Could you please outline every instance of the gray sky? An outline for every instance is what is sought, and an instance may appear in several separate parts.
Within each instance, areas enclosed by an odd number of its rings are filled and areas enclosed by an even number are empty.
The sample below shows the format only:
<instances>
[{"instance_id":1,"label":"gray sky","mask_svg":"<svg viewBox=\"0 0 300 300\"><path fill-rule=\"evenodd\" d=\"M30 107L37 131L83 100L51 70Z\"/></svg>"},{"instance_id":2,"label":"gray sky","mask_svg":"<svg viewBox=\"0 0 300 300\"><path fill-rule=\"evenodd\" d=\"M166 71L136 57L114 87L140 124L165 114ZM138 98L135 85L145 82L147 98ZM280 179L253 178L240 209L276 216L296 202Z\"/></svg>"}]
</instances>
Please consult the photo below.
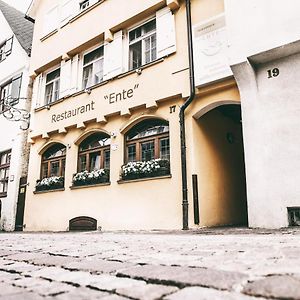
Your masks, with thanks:
<instances>
[{"instance_id":1,"label":"gray sky","mask_svg":"<svg viewBox=\"0 0 300 300\"><path fill-rule=\"evenodd\" d=\"M2 0L7 3L11 6L12 6L25 13L27 10L31 2L31 0Z\"/></svg>"}]
</instances>

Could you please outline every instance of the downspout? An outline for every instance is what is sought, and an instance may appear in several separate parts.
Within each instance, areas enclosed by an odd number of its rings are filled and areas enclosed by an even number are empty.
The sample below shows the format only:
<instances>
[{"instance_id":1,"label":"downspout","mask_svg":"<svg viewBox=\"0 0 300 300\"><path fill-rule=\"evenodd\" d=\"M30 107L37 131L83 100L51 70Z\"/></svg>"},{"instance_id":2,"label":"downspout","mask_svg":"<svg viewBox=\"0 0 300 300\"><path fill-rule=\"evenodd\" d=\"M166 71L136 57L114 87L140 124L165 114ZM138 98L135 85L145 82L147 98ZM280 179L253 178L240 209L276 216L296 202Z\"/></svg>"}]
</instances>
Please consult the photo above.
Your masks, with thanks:
<instances>
[{"instance_id":1,"label":"downspout","mask_svg":"<svg viewBox=\"0 0 300 300\"><path fill-rule=\"evenodd\" d=\"M181 160L182 182L182 202L183 224L183 230L189 230L188 221L188 198L187 177L186 154L186 147L185 124L185 112L186 108L190 105L193 100L195 96L195 91L194 68L193 48L192 33L191 8L191 0L186 0L186 14L187 22L188 44L189 66L190 95L189 97L181 107L179 115L180 129L181 153Z\"/></svg>"}]
</instances>

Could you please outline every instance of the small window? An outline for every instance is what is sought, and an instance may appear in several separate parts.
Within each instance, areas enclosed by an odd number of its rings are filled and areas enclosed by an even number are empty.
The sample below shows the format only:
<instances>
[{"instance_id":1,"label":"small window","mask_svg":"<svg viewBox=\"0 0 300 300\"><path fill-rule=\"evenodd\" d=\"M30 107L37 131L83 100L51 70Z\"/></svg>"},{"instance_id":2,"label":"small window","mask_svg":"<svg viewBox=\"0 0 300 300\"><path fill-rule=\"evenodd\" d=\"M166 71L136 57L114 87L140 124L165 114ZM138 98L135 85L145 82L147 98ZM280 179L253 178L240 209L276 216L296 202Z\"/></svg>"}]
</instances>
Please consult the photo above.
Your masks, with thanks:
<instances>
[{"instance_id":1,"label":"small window","mask_svg":"<svg viewBox=\"0 0 300 300\"><path fill-rule=\"evenodd\" d=\"M10 55L12 51L13 41L13 37L11 37L1 44L0 45L0 62L4 60L6 57Z\"/></svg>"},{"instance_id":2,"label":"small window","mask_svg":"<svg viewBox=\"0 0 300 300\"><path fill-rule=\"evenodd\" d=\"M79 146L78 167L78 172L88 171L89 172L102 169L110 169L110 136L106 134L102 133L95 133L86 138Z\"/></svg>"},{"instance_id":3,"label":"small window","mask_svg":"<svg viewBox=\"0 0 300 300\"><path fill-rule=\"evenodd\" d=\"M8 186L9 176L10 163L11 155L11 150L8 151L0 153L0 197L6 197L7 195Z\"/></svg>"},{"instance_id":4,"label":"small window","mask_svg":"<svg viewBox=\"0 0 300 300\"><path fill-rule=\"evenodd\" d=\"M90 5L90 1L88 0L83 0L85 1L81 1L79 4L80 8L80 11L82 11L89 7Z\"/></svg>"},{"instance_id":5,"label":"small window","mask_svg":"<svg viewBox=\"0 0 300 300\"><path fill-rule=\"evenodd\" d=\"M83 80L82 85L83 89L85 89L103 81L103 74L104 54L104 50L103 46L89 53L84 56L83 67Z\"/></svg>"},{"instance_id":6,"label":"small window","mask_svg":"<svg viewBox=\"0 0 300 300\"><path fill-rule=\"evenodd\" d=\"M45 103L48 104L49 104L58 100L59 98L60 78L60 68L59 68L47 74L46 77L45 97Z\"/></svg>"},{"instance_id":7,"label":"small window","mask_svg":"<svg viewBox=\"0 0 300 300\"><path fill-rule=\"evenodd\" d=\"M13 106L19 103L20 92L21 88L22 79L22 75L21 75L14 78L13 79L2 86L0 86L0 112L4 112L8 110Z\"/></svg>"},{"instance_id":8,"label":"small window","mask_svg":"<svg viewBox=\"0 0 300 300\"><path fill-rule=\"evenodd\" d=\"M41 178L48 178L56 176L59 177L64 177L65 170L66 148L64 145L60 144L56 144L52 146L42 155L42 157Z\"/></svg>"},{"instance_id":9,"label":"small window","mask_svg":"<svg viewBox=\"0 0 300 300\"><path fill-rule=\"evenodd\" d=\"M156 18L139 27L129 32L129 68L130 70L138 68L143 65L151 62L156 60L157 56L156 33Z\"/></svg>"},{"instance_id":10,"label":"small window","mask_svg":"<svg viewBox=\"0 0 300 300\"><path fill-rule=\"evenodd\" d=\"M143 161L147 161L160 158L166 160L170 159L169 132L169 127L168 122L156 119L152 119L143 121L136 125L127 133L126 138L126 162Z\"/></svg>"},{"instance_id":11,"label":"small window","mask_svg":"<svg viewBox=\"0 0 300 300\"><path fill-rule=\"evenodd\" d=\"M289 226L300 226L300 207L288 207L288 212Z\"/></svg>"}]
</instances>

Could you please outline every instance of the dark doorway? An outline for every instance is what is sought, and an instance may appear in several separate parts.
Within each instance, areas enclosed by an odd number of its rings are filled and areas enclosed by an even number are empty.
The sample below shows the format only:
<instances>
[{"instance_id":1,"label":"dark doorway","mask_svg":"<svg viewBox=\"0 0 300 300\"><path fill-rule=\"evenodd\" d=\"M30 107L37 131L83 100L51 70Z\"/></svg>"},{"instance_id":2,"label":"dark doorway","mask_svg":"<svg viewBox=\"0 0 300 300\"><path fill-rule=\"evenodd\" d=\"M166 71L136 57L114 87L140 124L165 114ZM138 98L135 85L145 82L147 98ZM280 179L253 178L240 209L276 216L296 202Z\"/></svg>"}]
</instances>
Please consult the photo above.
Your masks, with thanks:
<instances>
[{"instance_id":1,"label":"dark doorway","mask_svg":"<svg viewBox=\"0 0 300 300\"><path fill-rule=\"evenodd\" d=\"M198 164L200 203L200 225L205 226L248 225L247 209L246 188L243 139L240 105L232 104L219 106L207 112L197 120L196 139L198 139L197 152L199 156Z\"/></svg>"},{"instance_id":2,"label":"dark doorway","mask_svg":"<svg viewBox=\"0 0 300 300\"><path fill-rule=\"evenodd\" d=\"M20 178L19 188L18 199L16 216L15 229L15 231L23 231L24 215L25 201L27 186L27 177L24 177Z\"/></svg>"}]
</instances>

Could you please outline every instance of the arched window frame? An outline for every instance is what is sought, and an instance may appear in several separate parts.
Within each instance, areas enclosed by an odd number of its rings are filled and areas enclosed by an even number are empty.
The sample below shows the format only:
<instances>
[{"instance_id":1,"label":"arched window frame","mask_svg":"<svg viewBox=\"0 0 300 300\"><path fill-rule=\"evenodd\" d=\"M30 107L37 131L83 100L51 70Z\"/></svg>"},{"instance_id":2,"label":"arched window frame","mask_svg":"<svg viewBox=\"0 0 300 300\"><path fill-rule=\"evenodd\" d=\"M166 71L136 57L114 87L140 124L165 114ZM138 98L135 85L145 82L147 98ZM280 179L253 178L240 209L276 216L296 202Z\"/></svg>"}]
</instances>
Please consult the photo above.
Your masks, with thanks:
<instances>
[{"instance_id":1,"label":"arched window frame","mask_svg":"<svg viewBox=\"0 0 300 300\"><path fill-rule=\"evenodd\" d=\"M164 120L152 118L153 119L147 119L140 122L133 126L125 135L125 163L136 161L143 161L162 158L160 159L170 160L170 150L169 127L169 123ZM144 137L134 138L129 139L129 135L138 128L143 126L149 123L148 131L155 122L169 129L160 133L145 135ZM148 157L146 157L145 151L151 152L151 149L153 149L153 153ZM129 147L135 148L135 151L130 151ZM149 150L142 151L144 146L144 149L149 148ZM141 130L141 133L148 130ZM162 144L164 141L164 145Z\"/></svg>"},{"instance_id":2,"label":"arched window frame","mask_svg":"<svg viewBox=\"0 0 300 300\"><path fill-rule=\"evenodd\" d=\"M58 143L54 143L56 144L53 144L49 147L42 153L41 164L41 179L45 178L49 178L55 176L64 177L65 173L66 150L66 147L62 144ZM54 157L53 157L45 158L45 155L51 151L54 147L58 147L57 151L53 153L57 153L60 151L63 153L60 155L54 155ZM53 167L56 163L57 167L55 167L59 170L54 174L53 172L52 174Z\"/></svg>"},{"instance_id":3,"label":"arched window frame","mask_svg":"<svg viewBox=\"0 0 300 300\"><path fill-rule=\"evenodd\" d=\"M100 164L98 169L105 169L109 170L110 168L110 136L107 134L103 132L96 132L98 133L93 133L85 138L83 141L81 141L78 147L78 152L77 171L80 172L86 171L90 172L92 171L90 162L92 153L93 154L99 154L100 152ZM103 136L103 139L107 138L109 142L105 145L100 146L86 149L85 150L81 150L82 145L88 141L90 139L91 141L93 136ZM82 164L81 157L85 157L85 167L82 167Z\"/></svg>"}]
</instances>

